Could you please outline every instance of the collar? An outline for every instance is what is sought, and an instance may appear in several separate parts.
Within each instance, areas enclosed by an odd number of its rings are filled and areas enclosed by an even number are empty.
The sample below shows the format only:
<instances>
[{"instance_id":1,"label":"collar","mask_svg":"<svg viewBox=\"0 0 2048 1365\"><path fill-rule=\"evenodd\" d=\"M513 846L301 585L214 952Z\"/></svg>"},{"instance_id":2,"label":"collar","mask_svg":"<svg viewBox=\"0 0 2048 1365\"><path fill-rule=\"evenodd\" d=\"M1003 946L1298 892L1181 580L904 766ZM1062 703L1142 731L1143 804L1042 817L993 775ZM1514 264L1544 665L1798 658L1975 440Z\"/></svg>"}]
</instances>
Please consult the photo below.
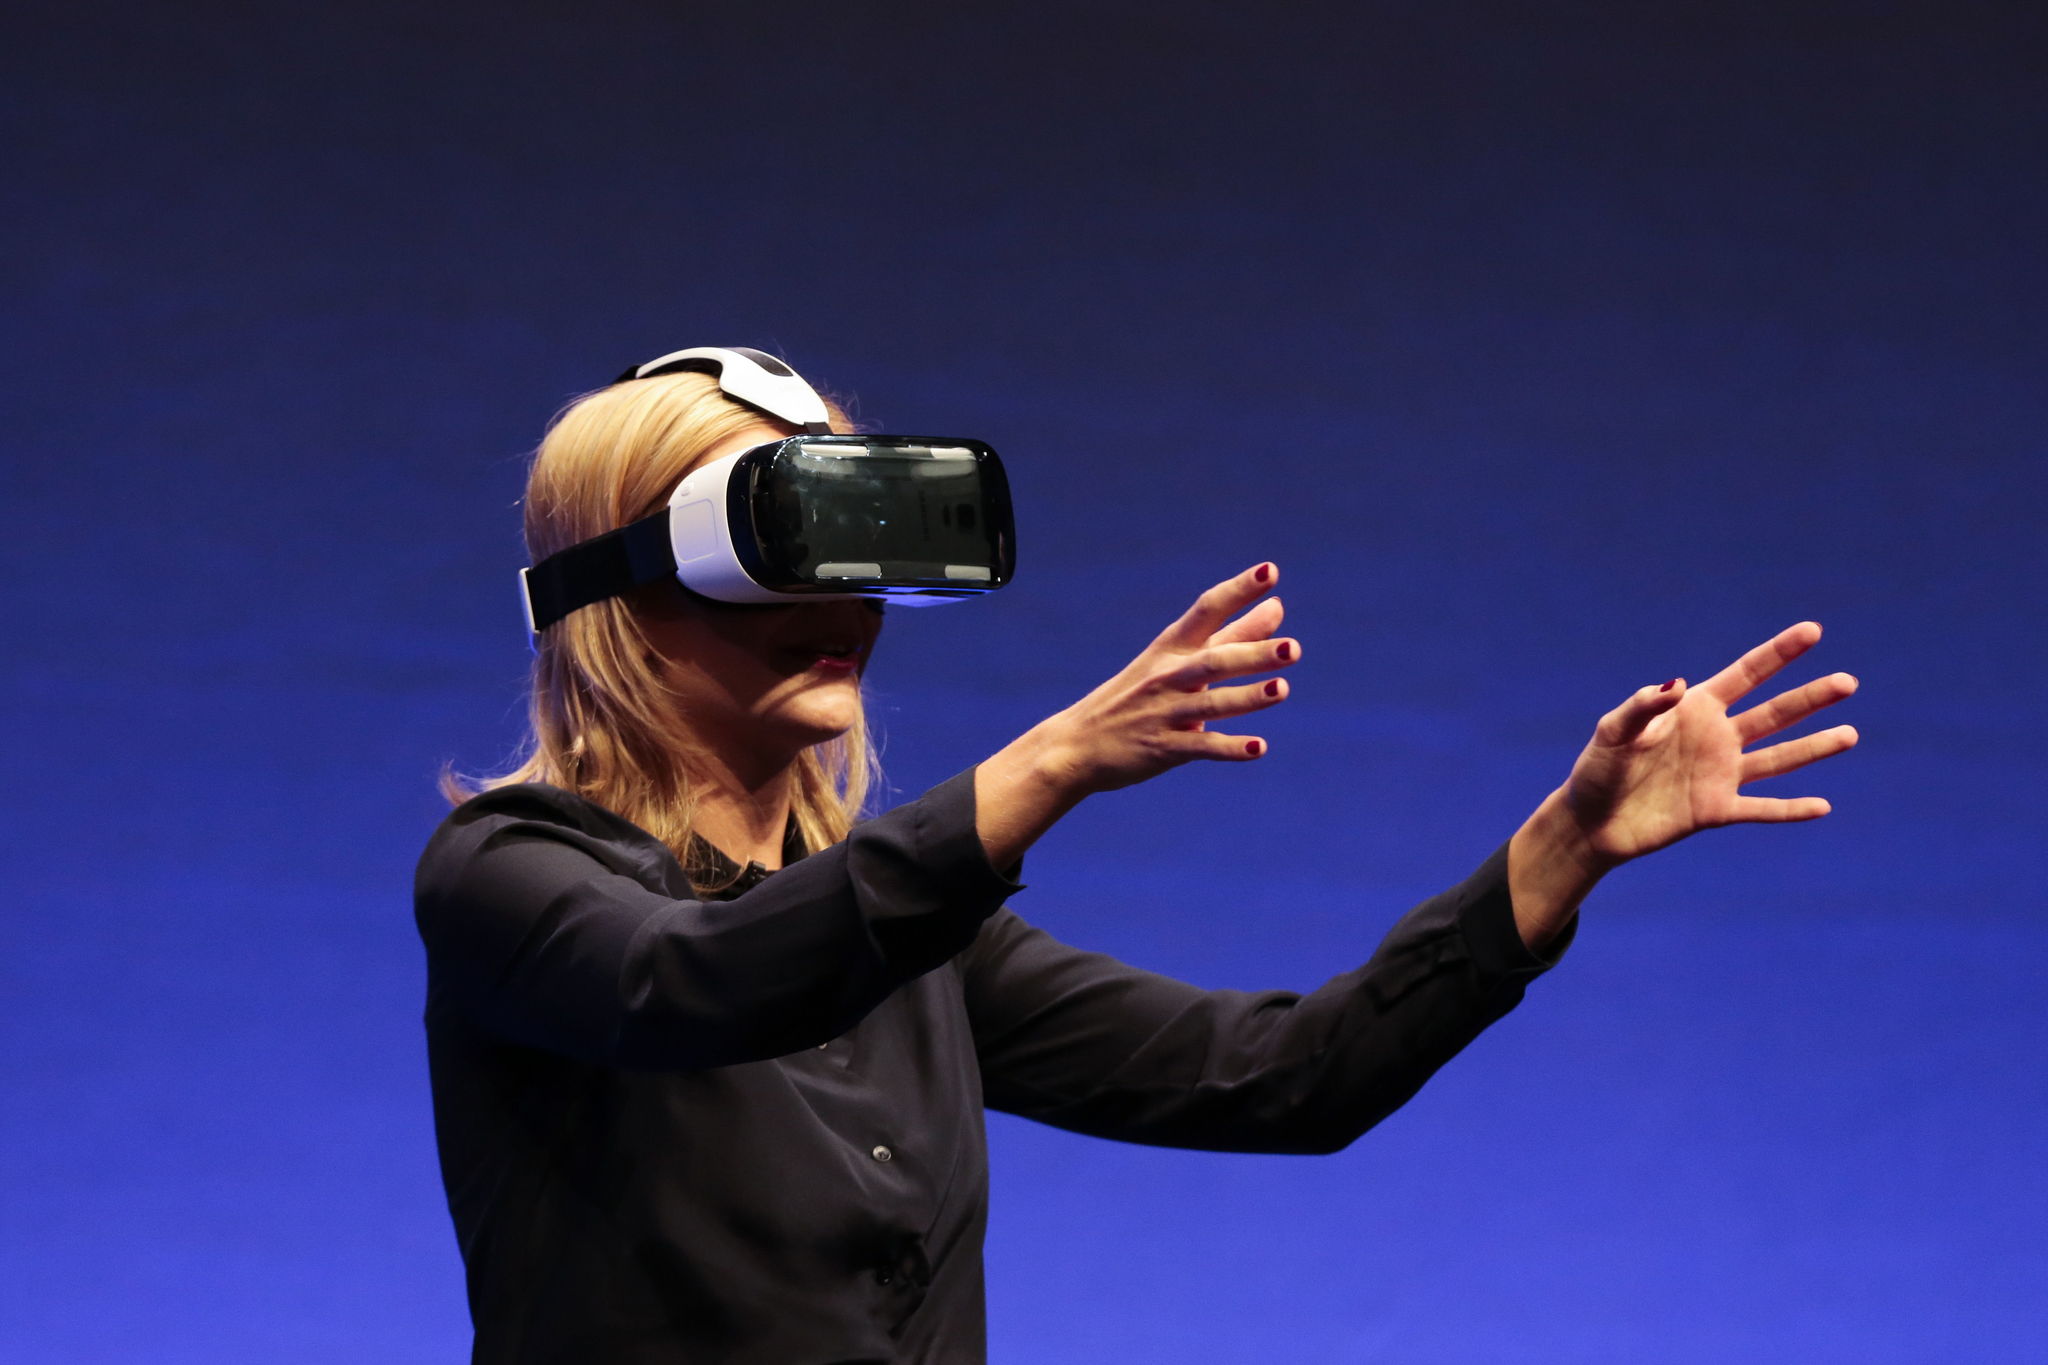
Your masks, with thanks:
<instances>
[{"instance_id":1,"label":"collar","mask_svg":"<svg viewBox=\"0 0 2048 1365\"><path fill-rule=\"evenodd\" d=\"M775 873L757 861L749 861L744 867L700 836L693 834L684 863L686 875L701 898L728 901L758 885ZM793 812L786 825L781 857L785 867L807 856L808 852Z\"/></svg>"}]
</instances>

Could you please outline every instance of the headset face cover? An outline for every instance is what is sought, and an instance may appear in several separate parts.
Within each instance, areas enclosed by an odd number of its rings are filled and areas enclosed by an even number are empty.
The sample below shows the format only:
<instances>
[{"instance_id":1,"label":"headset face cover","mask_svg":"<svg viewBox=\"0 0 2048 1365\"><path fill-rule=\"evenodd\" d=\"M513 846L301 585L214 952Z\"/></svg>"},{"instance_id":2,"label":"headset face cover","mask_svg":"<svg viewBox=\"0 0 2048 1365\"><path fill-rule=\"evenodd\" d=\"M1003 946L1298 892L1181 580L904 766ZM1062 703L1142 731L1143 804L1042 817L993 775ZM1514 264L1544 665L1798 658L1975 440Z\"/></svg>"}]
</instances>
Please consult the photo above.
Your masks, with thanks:
<instances>
[{"instance_id":1,"label":"headset face cover","mask_svg":"<svg viewBox=\"0 0 2048 1365\"><path fill-rule=\"evenodd\" d=\"M714 373L726 395L807 432L758 445L696 468L679 483L662 512L547 557L521 574L530 627L537 633L578 608L672 576L691 592L725 603L761 605L854 598L921 606L961 600L1005 586L1014 571L1014 526L1007 479L994 449L968 438L831 434L822 400L785 364L756 350L706 347L676 352L627 371L618 383L688 368Z\"/></svg>"}]
</instances>

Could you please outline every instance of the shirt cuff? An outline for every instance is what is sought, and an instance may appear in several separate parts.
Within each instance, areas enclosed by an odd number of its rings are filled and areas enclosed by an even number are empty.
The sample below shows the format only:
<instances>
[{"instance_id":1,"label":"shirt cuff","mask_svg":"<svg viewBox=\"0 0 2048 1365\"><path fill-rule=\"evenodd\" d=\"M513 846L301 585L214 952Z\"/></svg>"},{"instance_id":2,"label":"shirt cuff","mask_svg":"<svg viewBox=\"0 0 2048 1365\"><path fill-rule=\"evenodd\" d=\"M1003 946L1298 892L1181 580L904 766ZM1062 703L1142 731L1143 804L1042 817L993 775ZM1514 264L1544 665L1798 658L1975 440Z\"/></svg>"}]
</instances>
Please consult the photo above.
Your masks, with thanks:
<instances>
[{"instance_id":1,"label":"shirt cuff","mask_svg":"<svg viewBox=\"0 0 2048 1365\"><path fill-rule=\"evenodd\" d=\"M970 770L935 787L920 798L855 827L847 842L849 872L870 933L886 959L907 977L922 974L955 955L973 941L983 922L1000 908L1005 898L1023 889L1022 884L992 868L976 828L973 774Z\"/></svg>"},{"instance_id":2,"label":"shirt cuff","mask_svg":"<svg viewBox=\"0 0 2048 1365\"><path fill-rule=\"evenodd\" d=\"M1013 876L1022 869L1022 856L1008 869L995 869L990 862L977 827L975 768L970 768L929 790L919 803L922 809L917 831L920 859L933 868L947 868L964 894L977 899L995 898L1000 901L1027 888Z\"/></svg>"},{"instance_id":3,"label":"shirt cuff","mask_svg":"<svg viewBox=\"0 0 2048 1365\"><path fill-rule=\"evenodd\" d=\"M1561 960L1577 931L1577 915L1562 932L1549 957L1538 956L1525 945L1515 922L1508 878L1508 845L1504 842L1457 890L1457 920L1475 966L1484 976L1521 983L1540 975Z\"/></svg>"}]
</instances>

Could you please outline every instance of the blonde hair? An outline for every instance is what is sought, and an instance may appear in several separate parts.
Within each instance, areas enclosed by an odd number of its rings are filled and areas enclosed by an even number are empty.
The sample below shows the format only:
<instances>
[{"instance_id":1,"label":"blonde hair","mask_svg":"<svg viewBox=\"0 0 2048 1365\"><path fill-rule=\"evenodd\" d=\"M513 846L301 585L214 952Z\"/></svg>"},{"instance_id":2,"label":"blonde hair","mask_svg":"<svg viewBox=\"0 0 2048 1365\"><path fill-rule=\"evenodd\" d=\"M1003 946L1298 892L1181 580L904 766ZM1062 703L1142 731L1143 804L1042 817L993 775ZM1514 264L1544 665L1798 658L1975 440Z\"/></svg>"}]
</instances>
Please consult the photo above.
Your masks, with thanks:
<instances>
[{"instance_id":1,"label":"blonde hair","mask_svg":"<svg viewBox=\"0 0 2048 1365\"><path fill-rule=\"evenodd\" d=\"M695 789L688 763L701 746L660 670L660 659L641 622L651 594L675 589L659 584L574 611L539 635L533 664L528 737L517 765L499 775L477 779L444 772L441 791L457 804L483 791L515 783L544 782L578 794L642 827L674 851L695 880L710 869L692 865ZM524 504L526 544L533 561L658 511L677 484L713 447L763 423L794 435L796 430L728 399L710 376L683 372L620 384L586 395L558 413L533 458ZM802 751L796 765L792 809L806 847L816 850L843 839L862 806L876 774L863 712L845 735ZM844 411L828 401L835 430L852 430Z\"/></svg>"}]
</instances>

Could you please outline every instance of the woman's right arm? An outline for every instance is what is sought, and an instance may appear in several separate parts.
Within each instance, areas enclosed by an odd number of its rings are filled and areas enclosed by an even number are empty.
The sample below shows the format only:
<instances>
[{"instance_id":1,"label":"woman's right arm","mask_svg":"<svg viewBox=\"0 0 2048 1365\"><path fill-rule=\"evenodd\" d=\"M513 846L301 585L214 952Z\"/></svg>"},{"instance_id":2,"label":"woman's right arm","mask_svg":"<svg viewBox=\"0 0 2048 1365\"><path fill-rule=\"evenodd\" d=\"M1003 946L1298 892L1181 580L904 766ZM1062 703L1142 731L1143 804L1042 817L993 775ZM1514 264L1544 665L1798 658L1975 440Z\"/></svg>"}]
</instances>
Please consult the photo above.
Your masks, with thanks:
<instances>
[{"instance_id":1,"label":"woman's right arm","mask_svg":"<svg viewBox=\"0 0 2048 1365\"><path fill-rule=\"evenodd\" d=\"M845 841L795 863L729 902L688 899L658 891L665 854L650 836L565 793L542 787L508 788L471 800L446 821L421 858L415 914L428 952L431 994L498 1038L588 1061L647 1069L697 1069L785 1055L842 1035L899 986L953 957L1019 886L991 869L975 832L973 778L965 772L918 799L856 826Z\"/></svg>"},{"instance_id":2,"label":"woman's right arm","mask_svg":"<svg viewBox=\"0 0 2048 1365\"><path fill-rule=\"evenodd\" d=\"M1285 700L1289 692L1284 679L1231 687L1213 686L1231 678L1283 668L1300 659L1299 642L1272 638L1284 615L1278 598L1257 602L1278 583L1278 567L1264 562L1208 590L1122 671L1074 705L1041 723L975 769L976 827L992 867L1012 868L1030 845L1087 795L1135 784L1192 760L1251 761L1267 752L1264 739L1209 731L1206 724L1262 710Z\"/></svg>"},{"instance_id":3,"label":"woman's right arm","mask_svg":"<svg viewBox=\"0 0 2048 1365\"><path fill-rule=\"evenodd\" d=\"M1278 571L1265 563L1213 588L1117 676L969 772L853 829L845 841L799 861L731 901L684 900L652 888L663 855L645 832L551 788L507 788L473 800L450 816L422 856L415 907L436 994L451 998L489 1032L519 1043L614 1066L694 1069L780 1056L840 1036L897 988L961 952L1017 885L1010 877L1026 848L1086 795L1134 783L1196 758L1247 760L1265 752L1263 740L1207 732L1205 722L1259 710L1286 697L1284 682L1214 689L1211 683L1292 663L1300 649L1292 640L1272 641L1282 610L1271 600L1228 622L1272 587Z\"/></svg>"}]
</instances>

